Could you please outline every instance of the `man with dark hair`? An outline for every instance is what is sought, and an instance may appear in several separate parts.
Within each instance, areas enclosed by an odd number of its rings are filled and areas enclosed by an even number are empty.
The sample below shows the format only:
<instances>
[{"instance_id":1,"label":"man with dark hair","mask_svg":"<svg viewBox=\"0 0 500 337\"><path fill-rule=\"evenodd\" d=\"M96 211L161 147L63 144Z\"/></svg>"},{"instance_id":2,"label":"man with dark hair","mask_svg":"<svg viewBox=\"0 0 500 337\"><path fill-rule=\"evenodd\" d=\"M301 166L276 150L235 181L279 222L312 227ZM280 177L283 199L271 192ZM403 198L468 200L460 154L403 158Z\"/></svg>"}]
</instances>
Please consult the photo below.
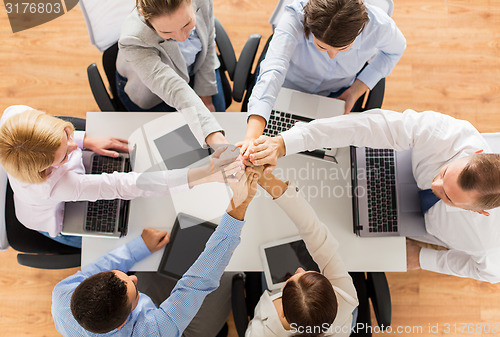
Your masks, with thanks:
<instances>
[{"instance_id":1,"label":"man with dark hair","mask_svg":"<svg viewBox=\"0 0 500 337\"><path fill-rule=\"evenodd\" d=\"M257 174L239 172L241 179L236 183L230 185L233 191L233 197L227 212L207 243L205 249L198 259L177 283L170 296L157 307L149 297L137 290L137 277L125 274L136 262L163 248L169 242L169 234L165 231L145 228L141 236L116 249L105 255L95 262L84 266L80 271L57 284L53 292L52 313L56 328L63 336L95 336L106 332L110 336L163 336L176 337L181 335L201 307L205 297L219 287L219 281L231 257L233 251L239 243L246 210L256 191L257 181ZM210 332L202 331L196 335L210 336ZM218 307L211 310L217 311Z\"/></svg>"},{"instance_id":2,"label":"man with dark hair","mask_svg":"<svg viewBox=\"0 0 500 337\"><path fill-rule=\"evenodd\" d=\"M273 170L278 157L323 147L367 146L377 148L391 148L399 151L412 149L412 163L413 173L418 186L421 190L427 235L414 239L442 246L448 250L422 249L411 241L407 244L408 269L422 269L464 277L468 277L493 283L500 282L500 190L500 155L491 153L488 143L469 122L431 111L420 113L410 110L401 113L378 109L361 113L316 120L307 124L299 123L291 129L274 138L262 136L254 142L255 147L249 159L256 165L267 165L266 170Z\"/></svg>"}]
</instances>

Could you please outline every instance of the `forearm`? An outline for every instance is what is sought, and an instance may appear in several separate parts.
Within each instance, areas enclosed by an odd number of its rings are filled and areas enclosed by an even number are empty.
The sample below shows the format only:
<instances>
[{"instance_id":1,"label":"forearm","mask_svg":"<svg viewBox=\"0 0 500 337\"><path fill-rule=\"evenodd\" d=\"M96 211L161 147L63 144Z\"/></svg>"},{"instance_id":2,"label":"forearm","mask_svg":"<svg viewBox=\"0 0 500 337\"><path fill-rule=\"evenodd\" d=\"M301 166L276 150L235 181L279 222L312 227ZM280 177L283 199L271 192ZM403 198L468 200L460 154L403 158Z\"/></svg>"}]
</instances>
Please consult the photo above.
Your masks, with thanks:
<instances>
[{"instance_id":1,"label":"forearm","mask_svg":"<svg viewBox=\"0 0 500 337\"><path fill-rule=\"evenodd\" d=\"M88 264L82 267L80 273L87 277L104 271L117 270L128 272L133 265L151 254L149 250L141 237L139 236L131 241L115 249L99 258L96 262Z\"/></svg>"},{"instance_id":2,"label":"forearm","mask_svg":"<svg viewBox=\"0 0 500 337\"><path fill-rule=\"evenodd\" d=\"M478 280L494 283L500 282L500 276L498 273L498 267L494 268L489 268L485 265L488 258L483 257L476 258L464 252L456 250L437 250L425 248L422 248L420 252L419 261L422 269L440 273L462 277L472 278Z\"/></svg>"},{"instance_id":3,"label":"forearm","mask_svg":"<svg viewBox=\"0 0 500 337\"><path fill-rule=\"evenodd\" d=\"M253 140L261 136L264 130L266 125L266 121L264 117L257 115L251 115L248 119L246 132L245 137L245 139L252 140Z\"/></svg>"},{"instance_id":4,"label":"forearm","mask_svg":"<svg viewBox=\"0 0 500 337\"><path fill-rule=\"evenodd\" d=\"M289 68L290 60L297 46L299 36L303 34L302 23L297 20L293 15L285 11L282 16L273 36L264 60L261 63L258 78L249 101L248 108L249 116L254 115L258 115L269 121L270 114L280 90L285 80Z\"/></svg>"},{"instance_id":5,"label":"forearm","mask_svg":"<svg viewBox=\"0 0 500 337\"><path fill-rule=\"evenodd\" d=\"M240 221L243 221L248 207L250 202L249 201L245 201L239 205L236 205L232 199L231 202L227 210L227 214L236 219Z\"/></svg>"},{"instance_id":6,"label":"forearm","mask_svg":"<svg viewBox=\"0 0 500 337\"><path fill-rule=\"evenodd\" d=\"M436 124L441 118L435 113L427 119L421 114L408 110L404 113L400 113L387 110L380 110L376 109L359 114L352 114L315 120L309 123L299 123L289 130L281 133L287 154L291 154L306 150L312 150L322 147L340 148L352 145L357 146L368 146L378 148L392 148L400 151L410 149L422 134L425 139L432 134L435 128L442 128L442 125Z\"/></svg>"},{"instance_id":7,"label":"forearm","mask_svg":"<svg viewBox=\"0 0 500 337\"><path fill-rule=\"evenodd\" d=\"M287 189L288 187L288 183L282 181L272 174L262 174L262 175L258 182L261 187L275 199L279 198Z\"/></svg>"},{"instance_id":8,"label":"forearm","mask_svg":"<svg viewBox=\"0 0 500 337\"><path fill-rule=\"evenodd\" d=\"M147 197L165 195L175 189L176 191L187 189L187 176L186 169L182 170L162 171L146 173L128 172L129 173L115 172L110 174L104 173L99 175L89 174L78 174L74 172L69 172L59 179L52 189L50 195L50 200L59 201L93 201L101 199L133 199L139 197Z\"/></svg>"},{"instance_id":9,"label":"forearm","mask_svg":"<svg viewBox=\"0 0 500 337\"><path fill-rule=\"evenodd\" d=\"M202 167L192 168L189 169L188 174L188 184L189 188L193 188L195 186L209 182L209 176L213 174L215 172L211 172L209 167L205 166Z\"/></svg>"},{"instance_id":10,"label":"forearm","mask_svg":"<svg viewBox=\"0 0 500 337\"><path fill-rule=\"evenodd\" d=\"M219 132L214 132L210 134L206 137L205 142L213 148L217 145L224 144L229 144L229 143L225 137L222 132L218 131Z\"/></svg>"}]
</instances>

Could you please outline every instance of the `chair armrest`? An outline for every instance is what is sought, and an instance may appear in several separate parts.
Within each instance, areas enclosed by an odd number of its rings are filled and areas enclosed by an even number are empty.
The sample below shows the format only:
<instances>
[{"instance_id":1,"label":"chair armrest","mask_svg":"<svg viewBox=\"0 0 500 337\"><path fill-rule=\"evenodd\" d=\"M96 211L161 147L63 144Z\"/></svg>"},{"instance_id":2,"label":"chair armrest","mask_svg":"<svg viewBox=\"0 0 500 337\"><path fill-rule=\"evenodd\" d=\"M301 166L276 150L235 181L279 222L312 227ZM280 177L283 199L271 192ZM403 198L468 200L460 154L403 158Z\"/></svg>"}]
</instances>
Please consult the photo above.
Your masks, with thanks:
<instances>
[{"instance_id":1,"label":"chair armrest","mask_svg":"<svg viewBox=\"0 0 500 337\"><path fill-rule=\"evenodd\" d=\"M92 63L87 69L88 78L91 89L93 96L101 111L115 111L113 104L104 84L98 69L95 63Z\"/></svg>"},{"instance_id":2,"label":"chair armrest","mask_svg":"<svg viewBox=\"0 0 500 337\"><path fill-rule=\"evenodd\" d=\"M45 269L62 269L78 267L81 265L81 254L52 255L38 254L17 254L17 260L20 265L22 265L34 268Z\"/></svg>"},{"instance_id":3,"label":"chair armrest","mask_svg":"<svg viewBox=\"0 0 500 337\"><path fill-rule=\"evenodd\" d=\"M214 17L216 36L215 38L217 47L219 51L220 56L220 60L223 68L227 71L230 78L233 81L235 69L237 63L235 54L234 49L227 33L218 19Z\"/></svg>"},{"instance_id":4,"label":"chair armrest","mask_svg":"<svg viewBox=\"0 0 500 337\"><path fill-rule=\"evenodd\" d=\"M259 45L260 44L261 36L260 34L252 34L246 42L238 60L235 71L234 75L233 86L233 99L238 102L242 102L246 89L248 88L250 75L251 75L252 68Z\"/></svg>"},{"instance_id":5,"label":"chair armrest","mask_svg":"<svg viewBox=\"0 0 500 337\"><path fill-rule=\"evenodd\" d=\"M369 93L365 106L362 111L373 109L381 108L382 106L385 90L385 78L382 78Z\"/></svg>"},{"instance_id":6,"label":"chair armrest","mask_svg":"<svg viewBox=\"0 0 500 337\"><path fill-rule=\"evenodd\" d=\"M245 297L245 273L239 273L234 275L232 281L232 294L231 299L233 316L235 327L239 337L244 337L246 329L248 325L248 318L246 302Z\"/></svg>"},{"instance_id":7,"label":"chair armrest","mask_svg":"<svg viewBox=\"0 0 500 337\"><path fill-rule=\"evenodd\" d=\"M62 116L58 115L56 117L61 119L72 123L76 131L85 131L86 129L86 119L78 117L70 116Z\"/></svg>"},{"instance_id":8,"label":"chair armrest","mask_svg":"<svg viewBox=\"0 0 500 337\"><path fill-rule=\"evenodd\" d=\"M381 272L368 272L367 275L368 289L369 295L372 301L373 306L378 325L383 329L388 328L391 324L392 308L390 292L388 284L385 273Z\"/></svg>"}]
</instances>

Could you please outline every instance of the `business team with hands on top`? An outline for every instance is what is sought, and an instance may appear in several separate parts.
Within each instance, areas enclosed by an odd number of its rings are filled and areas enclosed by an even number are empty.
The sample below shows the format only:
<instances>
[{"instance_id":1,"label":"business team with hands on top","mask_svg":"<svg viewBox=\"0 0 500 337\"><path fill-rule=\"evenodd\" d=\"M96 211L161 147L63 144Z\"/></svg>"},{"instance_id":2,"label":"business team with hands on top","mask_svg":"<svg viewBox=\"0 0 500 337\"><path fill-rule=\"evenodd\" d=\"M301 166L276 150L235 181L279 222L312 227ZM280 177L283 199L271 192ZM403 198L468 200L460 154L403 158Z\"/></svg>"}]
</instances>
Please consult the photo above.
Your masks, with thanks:
<instances>
[{"instance_id":1,"label":"business team with hands on top","mask_svg":"<svg viewBox=\"0 0 500 337\"><path fill-rule=\"evenodd\" d=\"M137 277L126 274L134 263L163 248L170 240L167 231L145 229L140 237L114 250L58 284L53 291L52 313L57 330L65 336L92 336L102 334L114 336L215 336L229 313L228 290L223 272L239 242L245 214L259 184L288 215L297 227L321 273L299 269L276 295L264 291L246 332L247 336L312 336L327 335L348 336L356 315L357 297L351 278L337 253L338 242L304 199L295 184L281 181L272 174L279 157L322 147L366 146L399 150L412 149L413 172L419 188L433 190L435 200L424 216L428 235L417 240L444 246L447 250L422 249L413 243L407 245L408 269L416 268L492 282L500 282L500 230L498 225L500 198L500 156L492 153L486 141L470 123L431 111L420 113L410 110L401 113L378 109L359 114L349 114L356 100L390 72L402 55L407 43L393 20L378 8L358 0L295 0L287 7L277 26L250 100L247 133L236 149L228 144L221 127L210 112L224 110L215 46L212 1L192 0L137 0L137 5L125 22L119 42L117 65L117 89L124 104L130 111L195 111L186 118L196 138L216 149L209 167L162 172L151 191L137 187L139 175L133 172L93 175L84 174L80 150L86 148L105 155L116 156L115 150L128 151L127 140L112 138L95 139L73 129L72 125L25 106L9 106L0 120L0 162L8 174L14 193L17 217L26 226L64 243L77 246L81 243L60 234L65 201L145 197L171 193L204 183L228 181L233 192L232 202L200 257L170 291L158 298L144 294ZM346 101L345 115L299 124L274 138L261 136L281 86L336 98Z\"/></svg>"}]
</instances>

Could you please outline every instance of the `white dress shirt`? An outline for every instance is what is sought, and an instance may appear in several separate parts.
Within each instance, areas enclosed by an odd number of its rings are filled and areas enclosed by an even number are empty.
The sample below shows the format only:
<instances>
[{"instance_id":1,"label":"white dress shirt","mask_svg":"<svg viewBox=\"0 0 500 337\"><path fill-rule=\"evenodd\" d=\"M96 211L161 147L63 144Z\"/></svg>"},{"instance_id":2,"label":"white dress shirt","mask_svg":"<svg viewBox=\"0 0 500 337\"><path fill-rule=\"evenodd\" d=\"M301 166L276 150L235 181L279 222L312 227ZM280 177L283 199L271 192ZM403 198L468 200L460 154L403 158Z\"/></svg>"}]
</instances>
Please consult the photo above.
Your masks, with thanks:
<instances>
[{"instance_id":1,"label":"white dress shirt","mask_svg":"<svg viewBox=\"0 0 500 337\"><path fill-rule=\"evenodd\" d=\"M357 307L358 303L356 290L344 264L337 252L339 244L325 224L320 221L312 208L303 197L295 185L290 184L284 194L275 201L297 226L300 235L304 241L310 254L319 267L321 272L331 283L339 303L337 315L331 326L323 331L329 336L349 336L352 322L352 312ZM282 296L282 292L272 295L266 290L261 297L255 309L255 314L246 331L245 337L260 337L291 336L295 334L292 325L292 330L286 331L280 321L273 300Z\"/></svg>"},{"instance_id":2,"label":"white dress shirt","mask_svg":"<svg viewBox=\"0 0 500 337\"><path fill-rule=\"evenodd\" d=\"M303 92L326 96L341 89L350 87L357 78L371 89L377 84L379 80L389 75L393 68L401 57L406 47L406 41L403 35L391 18L379 8L366 4L369 20L361 34L357 36L349 50L344 52L339 52L334 59L330 59L326 51L320 51L315 47L312 34L306 39L303 24L304 19L303 8L308 1L304 0L295 0L291 5L287 6L277 26L265 58L261 64L258 78L249 101L249 115L255 114L264 117L267 121L281 86ZM360 72L364 65L371 59L370 63Z\"/></svg>"},{"instance_id":3,"label":"white dress shirt","mask_svg":"<svg viewBox=\"0 0 500 337\"><path fill-rule=\"evenodd\" d=\"M64 213L64 202L84 200L93 201L100 199L131 199L139 197L155 196L169 193L169 187L174 187L179 190L188 188L187 175L187 169L158 172L159 179L154 182L154 186L150 186L153 182L149 179L141 186L142 176L137 172L104 174L97 175L85 174L82 157L83 140L86 132L76 131L73 137L79 148L70 154L66 163L52 170L45 182L37 184L31 184L20 181L9 175L9 181L13 190L17 219L24 225L30 229L48 232L53 238L61 232ZM0 126L10 117L33 108L22 105L10 106L5 110L0 121Z\"/></svg>"},{"instance_id":4,"label":"white dress shirt","mask_svg":"<svg viewBox=\"0 0 500 337\"><path fill-rule=\"evenodd\" d=\"M322 147L368 146L376 148L391 148L399 151L412 149L412 165L414 177L420 189L429 189L433 180L443 166L463 157L469 156L480 150L491 153L488 143L469 122L431 111L419 113L409 109L402 113L377 109L358 114L352 114L317 120L307 124L301 123L281 134L285 143L287 155L306 150L312 150ZM439 200L425 215L425 222L428 235L421 240L449 247L449 251L440 251L429 249L422 249L420 255L420 264L423 269L456 276L467 277L490 282L500 282L500 208L490 210L490 217L447 205Z\"/></svg>"}]
</instances>

